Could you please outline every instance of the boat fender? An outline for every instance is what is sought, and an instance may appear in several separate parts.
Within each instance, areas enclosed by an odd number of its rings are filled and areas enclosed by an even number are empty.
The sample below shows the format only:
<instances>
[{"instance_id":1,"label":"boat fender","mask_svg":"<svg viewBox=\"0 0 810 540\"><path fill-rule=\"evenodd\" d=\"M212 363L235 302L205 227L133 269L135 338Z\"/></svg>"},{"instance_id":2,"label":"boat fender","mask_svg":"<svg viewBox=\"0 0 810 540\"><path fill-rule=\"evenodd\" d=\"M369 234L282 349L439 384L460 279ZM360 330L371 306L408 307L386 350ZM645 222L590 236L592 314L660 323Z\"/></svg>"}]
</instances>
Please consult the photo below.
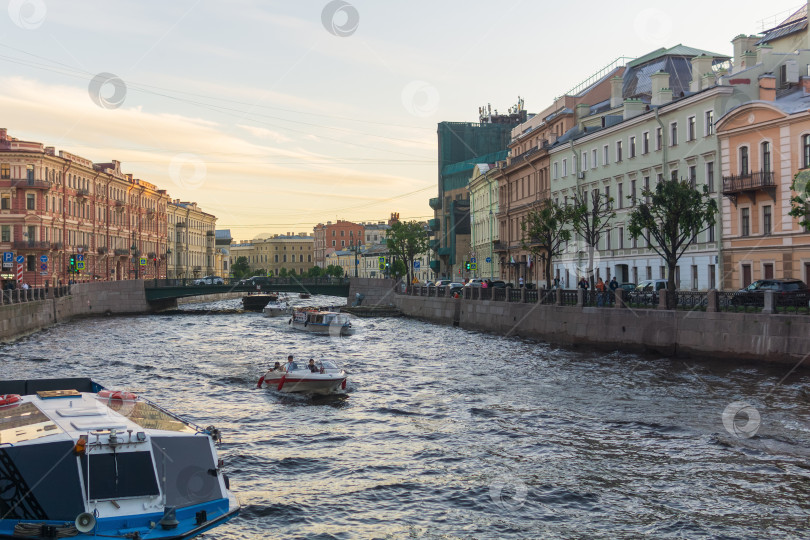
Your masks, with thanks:
<instances>
[{"instance_id":1,"label":"boat fender","mask_svg":"<svg viewBox=\"0 0 810 540\"><path fill-rule=\"evenodd\" d=\"M6 394L4 395L0 395L0 407L11 405L20 401L22 397L18 394Z\"/></svg>"},{"instance_id":2,"label":"boat fender","mask_svg":"<svg viewBox=\"0 0 810 540\"><path fill-rule=\"evenodd\" d=\"M304 327L307 327L308 323L308 320L304 322Z\"/></svg>"},{"instance_id":3,"label":"boat fender","mask_svg":"<svg viewBox=\"0 0 810 540\"><path fill-rule=\"evenodd\" d=\"M230 485L229 478L227 474L223 473L222 475L224 482L226 490L230 490Z\"/></svg>"},{"instance_id":4,"label":"boat fender","mask_svg":"<svg viewBox=\"0 0 810 540\"><path fill-rule=\"evenodd\" d=\"M120 391L100 390L97 395L102 398L106 398L112 400L126 400L131 401L137 399L137 395L129 392L124 391Z\"/></svg>"},{"instance_id":5,"label":"boat fender","mask_svg":"<svg viewBox=\"0 0 810 540\"><path fill-rule=\"evenodd\" d=\"M291 324L293 320L292 317L288 322L288 324Z\"/></svg>"}]
</instances>

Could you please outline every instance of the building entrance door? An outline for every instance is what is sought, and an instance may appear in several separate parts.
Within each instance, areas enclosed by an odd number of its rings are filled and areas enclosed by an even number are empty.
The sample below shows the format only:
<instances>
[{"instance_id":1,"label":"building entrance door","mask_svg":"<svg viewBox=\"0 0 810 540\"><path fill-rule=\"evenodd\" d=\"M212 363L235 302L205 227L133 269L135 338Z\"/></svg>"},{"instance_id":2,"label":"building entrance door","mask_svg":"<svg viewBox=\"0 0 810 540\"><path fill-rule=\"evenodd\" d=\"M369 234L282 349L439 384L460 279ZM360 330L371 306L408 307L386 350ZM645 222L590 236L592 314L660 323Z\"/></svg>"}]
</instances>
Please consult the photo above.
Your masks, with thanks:
<instances>
[{"instance_id":1,"label":"building entrance door","mask_svg":"<svg viewBox=\"0 0 810 540\"><path fill-rule=\"evenodd\" d=\"M742 266L742 282L743 280L742 287L744 288L751 284L752 279L751 274L751 266L747 264Z\"/></svg>"}]
</instances>

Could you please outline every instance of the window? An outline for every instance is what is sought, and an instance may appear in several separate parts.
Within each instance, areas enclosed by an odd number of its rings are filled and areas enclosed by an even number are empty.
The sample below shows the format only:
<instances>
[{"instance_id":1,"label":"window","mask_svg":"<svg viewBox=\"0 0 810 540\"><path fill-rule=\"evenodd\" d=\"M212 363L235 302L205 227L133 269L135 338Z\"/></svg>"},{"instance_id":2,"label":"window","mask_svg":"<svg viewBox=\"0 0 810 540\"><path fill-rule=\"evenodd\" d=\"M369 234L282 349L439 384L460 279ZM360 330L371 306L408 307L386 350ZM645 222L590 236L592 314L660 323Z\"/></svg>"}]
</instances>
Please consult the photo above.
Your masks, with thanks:
<instances>
[{"instance_id":1,"label":"window","mask_svg":"<svg viewBox=\"0 0 810 540\"><path fill-rule=\"evenodd\" d=\"M26 258L26 270L29 271L36 271L37 269L37 257L34 255L28 255Z\"/></svg>"},{"instance_id":2,"label":"window","mask_svg":"<svg viewBox=\"0 0 810 540\"><path fill-rule=\"evenodd\" d=\"M635 206L636 202L636 180L632 180L631 183L631 194L630 203L631 207Z\"/></svg>"},{"instance_id":3,"label":"window","mask_svg":"<svg viewBox=\"0 0 810 540\"><path fill-rule=\"evenodd\" d=\"M803 135L802 138L803 160L803 168L810 168L810 135Z\"/></svg>"},{"instance_id":4,"label":"window","mask_svg":"<svg viewBox=\"0 0 810 540\"><path fill-rule=\"evenodd\" d=\"M623 184L620 182L617 187L618 191L617 197L618 201L618 208L621 209L623 208Z\"/></svg>"},{"instance_id":5,"label":"window","mask_svg":"<svg viewBox=\"0 0 810 540\"><path fill-rule=\"evenodd\" d=\"M0 229L0 241L5 242L10 242L11 240L11 226L9 225L3 225Z\"/></svg>"},{"instance_id":6,"label":"window","mask_svg":"<svg viewBox=\"0 0 810 540\"><path fill-rule=\"evenodd\" d=\"M588 167L588 153L587 151L583 151L581 155L582 164L581 165L581 170L585 171Z\"/></svg>"},{"instance_id":7,"label":"window","mask_svg":"<svg viewBox=\"0 0 810 540\"><path fill-rule=\"evenodd\" d=\"M663 145L663 135L662 128L658 127L657 129L656 127L656 150L661 150Z\"/></svg>"},{"instance_id":8,"label":"window","mask_svg":"<svg viewBox=\"0 0 810 540\"><path fill-rule=\"evenodd\" d=\"M592 152L592 168L596 168L598 165L598 154L597 149L593 149ZM810 144L810 136L808 136L808 144ZM807 147L810 148L810 146Z\"/></svg>"},{"instance_id":9,"label":"window","mask_svg":"<svg viewBox=\"0 0 810 540\"><path fill-rule=\"evenodd\" d=\"M708 242L714 242L715 240L715 226L713 226L708 228Z\"/></svg>"},{"instance_id":10,"label":"window","mask_svg":"<svg viewBox=\"0 0 810 540\"><path fill-rule=\"evenodd\" d=\"M0 178L5 179L10 179L10 164L8 163L3 163L1 164L0 165Z\"/></svg>"},{"instance_id":11,"label":"window","mask_svg":"<svg viewBox=\"0 0 810 540\"><path fill-rule=\"evenodd\" d=\"M649 153L649 132L644 132L642 135L642 153L643 155Z\"/></svg>"},{"instance_id":12,"label":"window","mask_svg":"<svg viewBox=\"0 0 810 540\"><path fill-rule=\"evenodd\" d=\"M343 237L345 236L345 231L343 230L339 231L341 232L340 236Z\"/></svg>"},{"instance_id":13,"label":"window","mask_svg":"<svg viewBox=\"0 0 810 540\"><path fill-rule=\"evenodd\" d=\"M772 219L771 206L766 204L763 208L763 235L770 235L772 231Z\"/></svg>"},{"instance_id":14,"label":"window","mask_svg":"<svg viewBox=\"0 0 810 540\"><path fill-rule=\"evenodd\" d=\"M765 175L771 172L771 157L770 144L767 140L761 144L762 158L762 170Z\"/></svg>"},{"instance_id":15,"label":"window","mask_svg":"<svg viewBox=\"0 0 810 540\"><path fill-rule=\"evenodd\" d=\"M559 175L558 174L558 164L556 161L553 165L553 177L555 180L558 179Z\"/></svg>"},{"instance_id":16,"label":"window","mask_svg":"<svg viewBox=\"0 0 810 540\"><path fill-rule=\"evenodd\" d=\"M345 245L345 240L341 240L341 247L345 247L346 243Z\"/></svg>"},{"instance_id":17,"label":"window","mask_svg":"<svg viewBox=\"0 0 810 540\"><path fill-rule=\"evenodd\" d=\"M750 223L749 208L741 208L741 236L745 237L749 236L750 232Z\"/></svg>"},{"instance_id":18,"label":"window","mask_svg":"<svg viewBox=\"0 0 810 540\"><path fill-rule=\"evenodd\" d=\"M334 239L332 242L332 247L336 247L336 242Z\"/></svg>"},{"instance_id":19,"label":"window","mask_svg":"<svg viewBox=\"0 0 810 540\"><path fill-rule=\"evenodd\" d=\"M652 273L651 266L647 266L645 269L646 273L646 279L648 280L653 279L652 277Z\"/></svg>"},{"instance_id":20,"label":"window","mask_svg":"<svg viewBox=\"0 0 810 540\"><path fill-rule=\"evenodd\" d=\"M609 162L609 150L608 145L604 145L603 148L603 165L607 165Z\"/></svg>"},{"instance_id":21,"label":"window","mask_svg":"<svg viewBox=\"0 0 810 540\"><path fill-rule=\"evenodd\" d=\"M739 173L743 176L748 175L749 171L749 164L748 147L744 146L740 148L739 153L740 158L739 165Z\"/></svg>"},{"instance_id":22,"label":"window","mask_svg":"<svg viewBox=\"0 0 810 540\"><path fill-rule=\"evenodd\" d=\"M708 265L709 288L711 290L716 289L715 265Z\"/></svg>"},{"instance_id":23,"label":"window","mask_svg":"<svg viewBox=\"0 0 810 540\"><path fill-rule=\"evenodd\" d=\"M618 238L619 242L618 249L624 249L624 230L623 226L618 228L619 233Z\"/></svg>"},{"instance_id":24,"label":"window","mask_svg":"<svg viewBox=\"0 0 810 540\"><path fill-rule=\"evenodd\" d=\"M696 187L696 182L697 178L696 171L696 166L691 166L688 168L689 174L689 181L692 188L693 189L697 188Z\"/></svg>"},{"instance_id":25,"label":"window","mask_svg":"<svg viewBox=\"0 0 810 540\"><path fill-rule=\"evenodd\" d=\"M677 181L678 179L678 173L679 173L678 169L673 169L671 172L671 180L673 181Z\"/></svg>"},{"instance_id":26,"label":"window","mask_svg":"<svg viewBox=\"0 0 810 540\"><path fill-rule=\"evenodd\" d=\"M275 254L274 257L274 262L277 263L279 262L279 258L278 254Z\"/></svg>"},{"instance_id":27,"label":"window","mask_svg":"<svg viewBox=\"0 0 810 540\"><path fill-rule=\"evenodd\" d=\"M650 188L650 178L649 176L645 176L643 180L643 189L645 192L645 203L649 204L649 197L648 193Z\"/></svg>"},{"instance_id":28,"label":"window","mask_svg":"<svg viewBox=\"0 0 810 540\"><path fill-rule=\"evenodd\" d=\"M563 159L562 162L562 176L565 177L566 177L568 173L567 170L567 159Z\"/></svg>"},{"instance_id":29,"label":"window","mask_svg":"<svg viewBox=\"0 0 810 540\"><path fill-rule=\"evenodd\" d=\"M34 178L34 165L27 165L26 170L26 178L29 182L33 182Z\"/></svg>"},{"instance_id":30,"label":"window","mask_svg":"<svg viewBox=\"0 0 810 540\"><path fill-rule=\"evenodd\" d=\"M605 186L605 200L607 204L610 199L610 186L608 185L609 186Z\"/></svg>"},{"instance_id":31,"label":"window","mask_svg":"<svg viewBox=\"0 0 810 540\"><path fill-rule=\"evenodd\" d=\"M706 181L709 193L713 193L715 191L714 182L714 177L713 162L706 162Z\"/></svg>"},{"instance_id":32,"label":"window","mask_svg":"<svg viewBox=\"0 0 810 540\"><path fill-rule=\"evenodd\" d=\"M612 249L611 242L611 238L612 234L610 229L605 230L605 245L607 250L611 250Z\"/></svg>"},{"instance_id":33,"label":"window","mask_svg":"<svg viewBox=\"0 0 810 540\"><path fill-rule=\"evenodd\" d=\"M670 136L671 134L670 146L676 146L678 143L678 133L677 122L674 122L670 124Z\"/></svg>"},{"instance_id":34,"label":"window","mask_svg":"<svg viewBox=\"0 0 810 540\"><path fill-rule=\"evenodd\" d=\"M29 210L35 210L35 195L30 193L26 195L26 209Z\"/></svg>"},{"instance_id":35,"label":"window","mask_svg":"<svg viewBox=\"0 0 810 540\"><path fill-rule=\"evenodd\" d=\"M0 199L0 209L7 210L11 209L10 200L10 195L4 194Z\"/></svg>"},{"instance_id":36,"label":"window","mask_svg":"<svg viewBox=\"0 0 810 540\"><path fill-rule=\"evenodd\" d=\"M629 157L633 159L636 155L636 137L632 135L629 139Z\"/></svg>"},{"instance_id":37,"label":"window","mask_svg":"<svg viewBox=\"0 0 810 540\"><path fill-rule=\"evenodd\" d=\"M696 120L694 116L688 117L687 132L687 141L694 141L696 138Z\"/></svg>"},{"instance_id":38,"label":"window","mask_svg":"<svg viewBox=\"0 0 810 540\"><path fill-rule=\"evenodd\" d=\"M616 141L616 162L621 162L622 160L622 141Z\"/></svg>"},{"instance_id":39,"label":"window","mask_svg":"<svg viewBox=\"0 0 810 540\"><path fill-rule=\"evenodd\" d=\"M705 111L705 129L704 131L706 136L709 136L713 134L714 130L713 110Z\"/></svg>"}]
</instances>

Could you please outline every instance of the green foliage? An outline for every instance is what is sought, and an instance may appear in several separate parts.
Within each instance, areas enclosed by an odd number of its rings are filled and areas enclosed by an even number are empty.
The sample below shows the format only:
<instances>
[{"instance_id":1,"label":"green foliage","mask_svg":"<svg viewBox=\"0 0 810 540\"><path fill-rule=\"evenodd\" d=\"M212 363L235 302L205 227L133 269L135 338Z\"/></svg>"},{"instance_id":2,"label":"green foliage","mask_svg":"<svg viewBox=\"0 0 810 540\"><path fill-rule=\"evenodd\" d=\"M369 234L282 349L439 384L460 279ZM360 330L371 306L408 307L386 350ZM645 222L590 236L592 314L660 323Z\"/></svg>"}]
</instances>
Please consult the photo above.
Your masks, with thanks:
<instances>
[{"instance_id":1,"label":"green foliage","mask_svg":"<svg viewBox=\"0 0 810 540\"><path fill-rule=\"evenodd\" d=\"M325 275L339 278L343 277L345 273L343 267L339 265L329 265L325 270Z\"/></svg>"},{"instance_id":2,"label":"green foliage","mask_svg":"<svg viewBox=\"0 0 810 540\"><path fill-rule=\"evenodd\" d=\"M250 270L248 260L246 256L239 256L236 260L231 267L231 273L234 278L241 279L249 275L250 275Z\"/></svg>"},{"instance_id":3,"label":"green foliage","mask_svg":"<svg viewBox=\"0 0 810 540\"><path fill-rule=\"evenodd\" d=\"M393 263L390 270L393 275L398 278L407 274L409 274L408 269L405 263L400 259L396 259Z\"/></svg>"},{"instance_id":4,"label":"green foliage","mask_svg":"<svg viewBox=\"0 0 810 540\"><path fill-rule=\"evenodd\" d=\"M788 215L799 219L799 224L806 229L810 229L810 170L802 170L795 175L790 189L796 194L791 199L791 209Z\"/></svg>"},{"instance_id":5,"label":"green foliage","mask_svg":"<svg viewBox=\"0 0 810 540\"><path fill-rule=\"evenodd\" d=\"M418 256L428 251L429 244L428 237L424 224L416 221L409 222L397 222L393 224L387 233L386 244L392 256L396 258L398 262L402 262L405 270L398 274L395 267L390 268L392 273L399 276L406 275L408 284L412 281L412 271L414 259Z\"/></svg>"},{"instance_id":6,"label":"green foliage","mask_svg":"<svg viewBox=\"0 0 810 540\"><path fill-rule=\"evenodd\" d=\"M642 195L649 198L650 203L642 202L629 213L628 234L635 239L644 236L649 239L650 247L666 261L668 268L668 292L674 293L677 262L699 233L715 225L718 210L715 200L710 196L707 186L702 186L702 192L692 187L689 181L665 180L658 183L653 190L643 190Z\"/></svg>"},{"instance_id":7,"label":"green foliage","mask_svg":"<svg viewBox=\"0 0 810 540\"><path fill-rule=\"evenodd\" d=\"M536 260L543 261L547 284L547 288L551 289L551 271L552 259L560 254L562 244L570 240L571 232L566 226L567 210L550 199L546 199L541 202L539 209L530 211L525 220L521 222L522 233L521 242L523 247L534 255Z\"/></svg>"},{"instance_id":8,"label":"green foliage","mask_svg":"<svg viewBox=\"0 0 810 540\"><path fill-rule=\"evenodd\" d=\"M320 277L323 273L323 269L317 266L314 266L308 270L306 274L307 277Z\"/></svg>"},{"instance_id":9,"label":"green foliage","mask_svg":"<svg viewBox=\"0 0 810 540\"><path fill-rule=\"evenodd\" d=\"M589 192L586 190L575 193L572 202L565 210L566 221L570 223L576 233L584 242L587 247L588 263L586 272L593 288L594 270L593 266L595 253L601 235L605 231L616 214L613 208L613 198L604 196L598 189L594 189Z\"/></svg>"},{"instance_id":10,"label":"green foliage","mask_svg":"<svg viewBox=\"0 0 810 540\"><path fill-rule=\"evenodd\" d=\"M287 269L282 267L282 268L279 269L278 273L278 277L286 277L288 276L288 272Z\"/></svg>"}]
</instances>

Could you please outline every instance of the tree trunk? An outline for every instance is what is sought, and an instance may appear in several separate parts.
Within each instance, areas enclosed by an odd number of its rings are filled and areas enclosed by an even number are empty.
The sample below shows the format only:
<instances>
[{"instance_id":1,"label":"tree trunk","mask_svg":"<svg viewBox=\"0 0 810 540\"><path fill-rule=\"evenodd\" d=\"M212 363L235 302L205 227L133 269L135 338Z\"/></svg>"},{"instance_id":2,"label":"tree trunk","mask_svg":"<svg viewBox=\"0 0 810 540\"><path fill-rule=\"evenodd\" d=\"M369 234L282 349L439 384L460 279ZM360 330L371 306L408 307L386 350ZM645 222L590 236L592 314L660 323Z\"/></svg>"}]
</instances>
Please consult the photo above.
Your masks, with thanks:
<instances>
[{"instance_id":1,"label":"tree trunk","mask_svg":"<svg viewBox=\"0 0 810 540\"><path fill-rule=\"evenodd\" d=\"M544 269L546 276L546 281L547 289L551 289L551 257L544 258L544 264L545 268Z\"/></svg>"},{"instance_id":2,"label":"tree trunk","mask_svg":"<svg viewBox=\"0 0 810 540\"><path fill-rule=\"evenodd\" d=\"M667 300L667 309L675 309L677 306L677 298L675 278L677 263L677 259L671 256L667 261L668 269L667 292L666 296Z\"/></svg>"}]
</instances>

